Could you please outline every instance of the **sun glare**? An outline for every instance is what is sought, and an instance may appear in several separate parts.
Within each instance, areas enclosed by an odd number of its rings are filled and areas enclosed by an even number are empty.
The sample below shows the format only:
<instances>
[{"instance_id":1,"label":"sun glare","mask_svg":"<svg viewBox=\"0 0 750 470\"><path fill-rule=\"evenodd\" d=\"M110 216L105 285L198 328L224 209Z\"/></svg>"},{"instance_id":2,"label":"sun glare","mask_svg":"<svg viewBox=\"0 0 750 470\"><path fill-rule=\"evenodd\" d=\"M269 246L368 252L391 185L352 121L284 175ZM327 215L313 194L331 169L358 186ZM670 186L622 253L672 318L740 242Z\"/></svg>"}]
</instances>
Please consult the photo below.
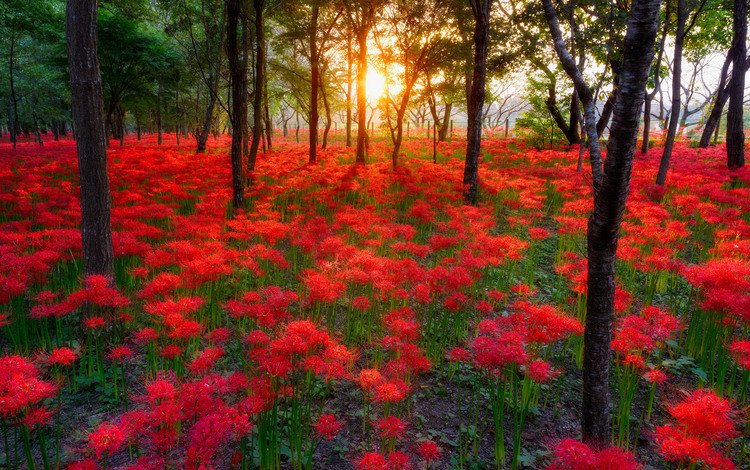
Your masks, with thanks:
<instances>
[{"instance_id":1,"label":"sun glare","mask_svg":"<svg viewBox=\"0 0 750 470\"><path fill-rule=\"evenodd\" d=\"M385 78L375 69L369 66L366 78L366 93L369 101L375 101L382 97L385 92Z\"/></svg>"}]
</instances>

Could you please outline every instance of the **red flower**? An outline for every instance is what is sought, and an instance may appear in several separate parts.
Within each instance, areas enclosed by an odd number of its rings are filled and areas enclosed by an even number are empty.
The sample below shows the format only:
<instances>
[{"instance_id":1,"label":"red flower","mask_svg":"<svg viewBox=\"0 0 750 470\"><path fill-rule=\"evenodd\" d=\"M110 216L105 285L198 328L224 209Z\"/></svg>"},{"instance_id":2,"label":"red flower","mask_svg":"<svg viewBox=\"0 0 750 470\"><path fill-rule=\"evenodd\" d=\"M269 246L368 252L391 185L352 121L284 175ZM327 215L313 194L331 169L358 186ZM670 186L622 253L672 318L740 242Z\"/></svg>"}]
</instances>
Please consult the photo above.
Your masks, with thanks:
<instances>
[{"instance_id":1,"label":"red flower","mask_svg":"<svg viewBox=\"0 0 750 470\"><path fill-rule=\"evenodd\" d=\"M358 470L388 470L388 462L385 456L379 453L375 452L370 452L363 455L363 457L356 461L355 465Z\"/></svg>"},{"instance_id":2,"label":"red flower","mask_svg":"<svg viewBox=\"0 0 750 470\"><path fill-rule=\"evenodd\" d=\"M384 418L380 419L375 422L375 427L380 430L380 435L382 439L393 439L402 438L406 428L406 423L398 417L393 416L389 416Z\"/></svg>"},{"instance_id":3,"label":"red flower","mask_svg":"<svg viewBox=\"0 0 750 470\"><path fill-rule=\"evenodd\" d=\"M127 436L120 426L109 423L105 421L98 426L94 431L89 434L88 439L88 447L94 451L97 459L99 459L104 455L111 456L121 448L125 444Z\"/></svg>"},{"instance_id":4,"label":"red flower","mask_svg":"<svg viewBox=\"0 0 750 470\"><path fill-rule=\"evenodd\" d=\"M428 464L433 461L439 459L442 453L442 449L432 440L425 440L420 443L417 448L417 452Z\"/></svg>"},{"instance_id":5,"label":"red flower","mask_svg":"<svg viewBox=\"0 0 750 470\"><path fill-rule=\"evenodd\" d=\"M331 440L338 434L342 427L342 423L336 419L336 417L332 414L322 414L313 425L314 428L317 434L329 440Z\"/></svg>"},{"instance_id":6,"label":"red flower","mask_svg":"<svg viewBox=\"0 0 750 470\"><path fill-rule=\"evenodd\" d=\"M47 362L51 365L64 366L69 366L77 360L77 355L75 351L67 347L61 347L53 350L50 354Z\"/></svg>"}]
</instances>

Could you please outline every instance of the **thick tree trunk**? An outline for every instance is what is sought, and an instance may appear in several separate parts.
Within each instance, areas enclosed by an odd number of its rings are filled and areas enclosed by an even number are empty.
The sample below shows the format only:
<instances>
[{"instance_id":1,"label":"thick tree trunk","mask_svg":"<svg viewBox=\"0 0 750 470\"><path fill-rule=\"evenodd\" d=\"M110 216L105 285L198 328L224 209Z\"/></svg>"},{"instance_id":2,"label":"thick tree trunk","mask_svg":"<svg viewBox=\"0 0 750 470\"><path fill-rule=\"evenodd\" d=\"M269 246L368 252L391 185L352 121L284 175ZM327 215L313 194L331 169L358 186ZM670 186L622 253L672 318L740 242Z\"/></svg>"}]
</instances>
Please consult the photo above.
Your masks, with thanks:
<instances>
[{"instance_id":1,"label":"thick tree trunk","mask_svg":"<svg viewBox=\"0 0 750 470\"><path fill-rule=\"evenodd\" d=\"M241 8L242 0L227 0L227 37L226 46L230 72L231 100L232 105L231 110L232 137L231 148L232 183L233 193L233 206L235 210L244 207L244 182L242 154L243 129L247 127L246 121L247 117L247 102L246 81L247 63L246 58L241 57L239 49L238 29L240 25Z\"/></svg>"},{"instance_id":2,"label":"thick tree trunk","mask_svg":"<svg viewBox=\"0 0 750 470\"><path fill-rule=\"evenodd\" d=\"M255 64L255 78L253 96L253 136L248 158L248 167L250 172L254 171L261 137L262 139L263 115L263 107L262 109L265 65L266 58L264 24L263 13L265 5L265 0L253 0L254 14L254 22L256 50L257 50Z\"/></svg>"},{"instance_id":3,"label":"thick tree trunk","mask_svg":"<svg viewBox=\"0 0 750 470\"><path fill-rule=\"evenodd\" d=\"M726 138L727 162L729 170L743 167L745 163L744 148L743 113L745 79L745 65L747 47L746 43L747 33L747 0L734 0L733 17L733 41L732 50L734 69L730 83Z\"/></svg>"},{"instance_id":4,"label":"thick tree trunk","mask_svg":"<svg viewBox=\"0 0 750 470\"><path fill-rule=\"evenodd\" d=\"M367 100L366 89L367 67L367 39L369 28L363 25L356 31L358 46L357 75L357 125L358 123L357 135L356 158L355 163L360 164L365 164L367 157L368 138L367 129Z\"/></svg>"},{"instance_id":5,"label":"thick tree trunk","mask_svg":"<svg viewBox=\"0 0 750 470\"><path fill-rule=\"evenodd\" d=\"M319 66L319 62L317 44L317 33L319 10L318 3L313 3L309 35L310 58L311 68L311 88L309 116L309 156L308 163L316 163L319 116L318 103L318 95L320 87Z\"/></svg>"},{"instance_id":6,"label":"thick tree trunk","mask_svg":"<svg viewBox=\"0 0 750 470\"><path fill-rule=\"evenodd\" d=\"M674 54L672 89L672 107L670 115L668 131L661 159L656 182L657 185L664 185L669 167L672 152L676 136L679 121L681 102L681 79L682 53L685 34L685 26L687 15L685 0L677 0L677 23Z\"/></svg>"},{"instance_id":7,"label":"thick tree trunk","mask_svg":"<svg viewBox=\"0 0 750 470\"><path fill-rule=\"evenodd\" d=\"M66 33L73 119L76 131L76 145L78 156L81 208L81 224L84 276L97 274L104 276L114 285L114 259L111 228L111 207L103 115L103 104L102 87L97 54L97 0L69 0L67 4Z\"/></svg>"},{"instance_id":8,"label":"thick tree trunk","mask_svg":"<svg viewBox=\"0 0 750 470\"><path fill-rule=\"evenodd\" d=\"M468 103L467 124L467 143L463 181L463 192L465 204L473 205L477 203L478 189L478 176L479 156L481 144L482 122L482 113L485 95L486 62L488 42L491 0L469 0L475 22L473 38L474 48L473 71Z\"/></svg>"},{"instance_id":9,"label":"thick tree trunk","mask_svg":"<svg viewBox=\"0 0 750 470\"><path fill-rule=\"evenodd\" d=\"M654 46L661 0L633 0L625 40L619 87L619 95L615 103L601 187L594 200L594 209L588 222L588 282L587 309L584 338L582 430L583 439L603 446L609 443L611 434L610 391L609 381L610 371L610 347L615 291L615 260L621 220L628 194L640 118L649 69L654 53Z\"/></svg>"}]
</instances>

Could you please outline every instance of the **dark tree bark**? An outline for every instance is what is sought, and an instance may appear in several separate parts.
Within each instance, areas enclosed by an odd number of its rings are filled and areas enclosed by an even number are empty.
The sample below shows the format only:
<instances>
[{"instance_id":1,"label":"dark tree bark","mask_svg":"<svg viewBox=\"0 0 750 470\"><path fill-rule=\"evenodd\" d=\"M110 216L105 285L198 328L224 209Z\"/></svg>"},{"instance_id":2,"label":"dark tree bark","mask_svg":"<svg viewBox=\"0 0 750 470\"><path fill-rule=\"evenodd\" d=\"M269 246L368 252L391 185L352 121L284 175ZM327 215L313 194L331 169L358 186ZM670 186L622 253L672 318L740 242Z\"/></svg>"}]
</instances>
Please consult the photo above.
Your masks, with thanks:
<instances>
[{"instance_id":1,"label":"dark tree bark","mask_svg":"<svg viewBox=\"0 0 750 470\"><path fill-rule=\"evenodd\" d=\"M573 57L568 51L564 41L552 0L542 0L546 20L551 32L554 44L554 48L566 73L573 81L575 90L584 108L584 120L588 142L592 170L594 193L598 192L602 178L601 155L599 143L599 137L596 126L596 112L592 93L585 81ZM576 109L574 116L577 120L578 111Z\"/></svg>"},{"instance_id":2,"label":"dark tree bark","mask_svg":"<svg viewBox=\"0 0 750 470\"><path fill-rule=\"evenodd\" d=\"M250 172L254 171L261 137L262 139L263 115L263 95L265 64L266 59L265 42L264 21L263 14L265 6L265 0L253 0L254 14L254 22L256 51L255 64L255 75L253 95L253 134L248 159L248 167Z\"/></svg>"},{"instance_id":3,"label":"dark tree bark","mask_svg":"<svg viewBox=\"0 0 750 470\"><path fill-rule=\"evenodd\" d=\"M231 119L232 131L231 154L233 198L232 200L234 209L238 209L244 207L244 176L242 156L243 129L247 127L247 97L246 84L247 62L246 57L240 57L238 30L240 26L240 18L243 12L241 6L243 0L227 0L227 37L226 46L230 72L231 92Z\"/></svg>"},{"instance_id":4,"label":"dark tree bark","mask_svg":"<svg viewBox=\"0 0 750 470\"><path fill-rule=\"evenodd\" d=\"M311 87L309 117L309 163L316 163L318 132L319 115L318 104L318 95L320 87L319 62L317 43L317 37L319 10L318 4L314 3L312 9L309 37L311 72Z\"/></svg>"},{"instance_id":5,"label":"dark tree bark","mask_svg":"<svg viewBox=\"0 0 750 470\"><path fill-rule=\"evenodd\" d=\"M13 144L13 148L16 148L17 142L17 137L19 128L18 123L18 99L16 95L14 75L15 63L15 43L16 45L15 37L11 34L8 60L9 72L10 102L9 122L11 119L11 111L12 113L12 122L9 126L11 141Z\"/></svg>"},{"instance_id":6,"label":"dark tree bark","mask_svg":"<svg viewBox=\"0 0 750 470\"><path fill-rule=\"evenodd\" d=\"M718 127L724 107L729 96L729 91L726 85L730 66L732 62L732 48L728 52L721 70L720 79L714 103L705 124L699 143L699 148L707 148L710 144L713 133Z\"/></svg>"},{"instance_id":7,"label":"dark tree bark","mask_svg":"<svg viewBox=\"0 0 750 470\"><path fill-rule=\"evenodd\" d=\"M729 170L743 167L745 163L744 150L743 111L744 98L746 58L747 47L746 43L747 33L747 0L734 0L733 15L733 40L732 51L734 72L729 85L729 101L727 119L726 147L727 151L727 162Z\"/></svg>"},{"instance_id":8,"label":"dark tree bark","mask_svg":"<svg viewBox=\"0 0 750 470\"><path fill-rule=\"evenodd\" d=\"M66 33L73 120L75 124L80 184L81 218L84 275L104 275L110 283L114 284L114 259L111 228L111 205L105 141L106 137L103 119L103 103L102 86L97 53L97 0L69 0L67 4Z\"/></svg>"},{"instance_id":9,"label":"dark tree bark","mask_svg":"<svg viewBox=\"0 0 750 470\"><path fill-rule=\"evenodd\" d=\"M479 156L481 144L482 122L482 113L485 95L486 64L491 4L492 0L469 0L475 22L474 26L473 41L474 45L473 70L468 104L467 121L467 143L463 181L463 192L465 204L476 205L478 193L478 176Z\"/></svg>"},{"instance_id":10,"label":"dark tree bark","mask_svg":"<svg viewBox=\"0 0 750 470\"><path fill-rule=\"evenodd\" d=\"M665 9L665 19L662 30L661 36L658 47L658 52L656 60L652 67L654 74L654 89L650 92L646 91L644 98L644 126L641 153L645 155L649 148L651 120L651 104L654 98L660 89L661 83L660 68L665 48L666 37L669 27L670 7L671 3L667 2Z\"/></svg>"},{"instance_id":11,"label":"dark tree bark","mask_svg":"<svg viewBox=\"0 0 750 470\"><path fill-rule=\"evenodd\" d=\"M157 144L161 145L163 140L162 131L162 116L161 112L162 102L162 85L159 81L157 92L156 115L157 137ZM109 142L107 137L107 143Z\"/></svg>"},{"instance_id":12,"label":"dark tree bark","mask_svg":"<svg viewBox=\"0 0 750 470\"><path fill-rule=\"evenodd\" d=\"M685 35L685 26L687 18L687 13L685 0L677 0L677 24L675 36L674 61L673 66L672 89L672 106L670 114L668 130L657 176L656 185L664 185L669 167L672 152L679 123L681 100L681 86L682 54Z\"/></svg>"},{"instance_id":13,"label":"dark tree bark","mask_svg":"<svg viewBox=\"0 0 750 470\"><path fill-rule=\"evenodd\" d=\"M611 433L610 392L609 382L610 370L610 348L615 290L615 261L621 221L628 195L637 135L649 68L654 55L654 47L661 0L633 0L624 44L619 96L615 104L601 187L594 200L594 208L588 223L588 284L587 309L584 338L582 430L583 439L601 445L609 444Z\"/></svg>"}]
</instances>

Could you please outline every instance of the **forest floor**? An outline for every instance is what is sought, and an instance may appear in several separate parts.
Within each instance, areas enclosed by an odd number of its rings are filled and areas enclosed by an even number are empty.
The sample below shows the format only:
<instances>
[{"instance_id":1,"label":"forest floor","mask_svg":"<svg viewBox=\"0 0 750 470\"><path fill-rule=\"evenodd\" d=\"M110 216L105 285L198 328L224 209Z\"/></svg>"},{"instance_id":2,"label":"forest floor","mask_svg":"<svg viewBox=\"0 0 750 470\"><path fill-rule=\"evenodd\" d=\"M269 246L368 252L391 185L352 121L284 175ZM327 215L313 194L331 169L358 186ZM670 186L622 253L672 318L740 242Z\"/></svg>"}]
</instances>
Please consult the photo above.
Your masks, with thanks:
<instances>
[{"instance_id":1,"label":"forest floor","mask_svg":"<svg viewBox=\"0 0 750 470\"><path fill-rule=\"evenodd\" d=\"M580 439L582 326L586 289L585 229L593 203L588 164L576 172L577 149L535 150L514 139L490 138L483 142L480 201L476 208L462 205L463 140L439 143L436 164L429 139L406 139L400 169L392 171L386 142L374 140L367 166L353 166L353 153L337 137L315 165L307 164L307 144L281 138L260 159L247 187L247 209L232 212L228 138L209 139L209 152L196 156L193 140L168 134L160 147L151 136L112 144L109 153L117 291L81 277L77 165L73 141L0 145L0 352L27 357L43 379L56 382L60 390L16 414L0 407L5 442L0 447L0 468L27 467L21 419L35 407L49 408L55 415L31 426L29 450L39 469L43 467L41 442L53 467L79 461L82 467L137 468L410 468L491 468L502 465L537 469L565 459L562 439ZM749 351L742 357L741 343L748 340L750 289L750 170L727 173L723 146L700 150L678 141L666 191L654 185L661 146L637 155L618 253L613 382L613 440L648 468L671 468L691 456L665 454L662 425L687 428L672 406L704 387L727 399L732 421L709 439L698 460L705 463L724 454L740 468L750 468L747 419ZM53 350L69 346L78 359L69 367L54 362ZM424 442L435 442L441 451L433 454ZM333 413L334 425L319 419Z\"/></svg>"}]
</instances>

